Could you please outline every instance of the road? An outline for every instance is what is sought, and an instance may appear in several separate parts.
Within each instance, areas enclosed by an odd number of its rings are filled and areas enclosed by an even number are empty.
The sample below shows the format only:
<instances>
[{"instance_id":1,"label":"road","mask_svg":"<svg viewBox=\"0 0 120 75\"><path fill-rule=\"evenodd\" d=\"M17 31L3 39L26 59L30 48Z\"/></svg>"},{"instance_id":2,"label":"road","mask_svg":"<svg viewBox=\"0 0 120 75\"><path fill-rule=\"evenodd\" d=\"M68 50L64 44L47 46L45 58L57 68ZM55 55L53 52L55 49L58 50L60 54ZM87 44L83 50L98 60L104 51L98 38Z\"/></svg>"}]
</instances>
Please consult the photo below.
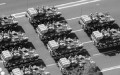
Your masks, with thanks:
<instances>
[{"instance_id":1,"label":"road","mask_svg":"<svg viewBox=\"0 0 120 75\"><path fill-rule=\"evenodd\" d=\"M0 0L0 11L1 9L0 15L8 15L13 13L17 13L27 10L28 7L33 7L45 5L57 5L65 3L72 2L72 0ZM78 0L73 0L76 1Z\"/></svg>"},{"instance_id":2,"label":"road","mask_svg":"<svg viewBox=\"0 0 120 75\"><path fill-rule=\"evenodd\" d=\"M60 7L59 12L60 10L68 21L69 24L73 29L79 38L81 42L85 42L84 47L85 48L87 49L90 54L92 58L100 68L103 72L103 75L120 75L120 67L119 69L120 62L119 57L120 59L120 54L118 54L114 56L107 56L99 52L95 46L93 44L89 38L86 34L81 28L81 27L78 23L79 18L78 18L80 15L93 13L98 12L110 12L110 13L116 20L119 25L120 23L120 8L119 10L120 4L119 6L120 1L118 0L102 0L91 3L78 3L80 4L75 6L69 5L72 7L67 7L66 6L62 7ZM61 73L57 66L56 66L54 61L51 57L49 53L43 44L38 37L33 28L28 22L27 18L23 17L19 18L16 19L18 20L20 25L22 26L30 40L34 45L40 56L44 61L47 66L47 71L51 72L52 75L61 75ZM23 12L26 11L27 8L31 7L35 7L39 5L41 6L44 5L59 5L65 3L72 2L73 0L41 0L23 0L25 1L19 0L1 0L0 3L5 3L7 4L0 5L0 15L3 15ZM93 0L88 0L85 2L91 1ZM78 0L74 0L75 1L77 1ZM117 68L115 67L118 66Z\"/></svg>"}]
</instances>

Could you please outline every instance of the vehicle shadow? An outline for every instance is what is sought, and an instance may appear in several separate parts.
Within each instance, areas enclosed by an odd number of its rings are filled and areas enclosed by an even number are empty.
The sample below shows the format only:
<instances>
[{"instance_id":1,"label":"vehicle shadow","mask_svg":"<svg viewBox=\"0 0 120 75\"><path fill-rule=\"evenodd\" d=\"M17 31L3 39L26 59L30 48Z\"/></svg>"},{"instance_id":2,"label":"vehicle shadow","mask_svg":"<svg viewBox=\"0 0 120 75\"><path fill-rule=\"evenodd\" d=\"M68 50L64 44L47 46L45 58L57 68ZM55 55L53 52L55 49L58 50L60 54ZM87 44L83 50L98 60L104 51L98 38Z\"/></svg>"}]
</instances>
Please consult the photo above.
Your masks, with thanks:
<instances>
[{"instance_id":1,"label":"vehicle shadow","mask_svg":"<svg viewBox=\"0 0 120 75\"><path fill-rule=\"evenodd\" d=\"M115 46L117 47L113 47L104 49L100 49L99 52L107 56L117 56L115 55L120 53L120 46Z\"/></svg>"},{"instance_id":2,"label":"vehicle shadow","mask_svg":"<svg viewBox=\"0 0 120 75\"><path fill-rule=\"evenodd\" d=\"M30 48L35 49L34 44L33 46L32 42L28 42L24 47L26 48Z\"/></svg>"},{"instance_id":3,"label":"vehicle shadow","mask_svg":"<svg viewBox=\"0 0 120 75\"><path fill-rule=\"evenodd\" d=\"M12 30L15 30L17 32L21 32L25 33L25 32L22 27L23 26L18 25L17 27Z\"/></svg>"}]
</instances>

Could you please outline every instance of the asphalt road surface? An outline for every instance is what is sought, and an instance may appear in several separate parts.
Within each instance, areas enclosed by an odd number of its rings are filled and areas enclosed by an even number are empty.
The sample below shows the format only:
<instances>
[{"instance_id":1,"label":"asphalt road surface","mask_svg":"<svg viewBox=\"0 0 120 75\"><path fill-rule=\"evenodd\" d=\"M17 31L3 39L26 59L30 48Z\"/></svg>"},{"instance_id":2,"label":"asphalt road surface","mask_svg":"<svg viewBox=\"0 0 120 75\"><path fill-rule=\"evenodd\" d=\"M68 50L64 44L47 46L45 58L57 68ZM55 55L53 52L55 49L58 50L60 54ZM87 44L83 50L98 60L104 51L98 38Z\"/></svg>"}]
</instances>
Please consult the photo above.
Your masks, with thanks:
<instances>
[{"instance_id":1,"label":"asphalt road surface","mask_svg":"<svg viewBox=\"0 0 120 75\"><path fill-rule=\"evenodd\" d=\"M120 24L120 8L119 10L120 4L119 6L120 1L118 0L101 0L97 1L93 0L86 0L85 2L77 3L73 5L65 6L59 8L59 11L61 11L63 15L67 19L69 24L73 29L75 33L76 33L80 40L80 41L84 43L84 47L87 49L90 54L92 58L100 68L103 72L103 75L120 75L120 54L117 54L112 56L104 55L104 54L99 52L95 46L93 44L89 38L86 34L81 28L81 27L78 23L79 17L80 15L93 13L98 12L108 12L115 18L117 23ZM58 5L68 3L74 1L72 0L0 0L0 15L7 15L16 13L25 12L29 7L33 7L45 5ZM62 75L59 69L56 65L54 61L51 57L48 51L38 37L33 28L29 23L27 19L28 18L22 17L16 19L18 20L20 25L22 26L30 40L34 45L41 58L42 58L47 66L47 71L51 72L51 75ZM1 67L4 67L2 66L4 65L0 64ZM91 1L96 1L94 2L89 2ZM107 53L111 53L113 52L109 52ZM76 1L78 0L73 0Z\"/></svg>"}]
</instances>

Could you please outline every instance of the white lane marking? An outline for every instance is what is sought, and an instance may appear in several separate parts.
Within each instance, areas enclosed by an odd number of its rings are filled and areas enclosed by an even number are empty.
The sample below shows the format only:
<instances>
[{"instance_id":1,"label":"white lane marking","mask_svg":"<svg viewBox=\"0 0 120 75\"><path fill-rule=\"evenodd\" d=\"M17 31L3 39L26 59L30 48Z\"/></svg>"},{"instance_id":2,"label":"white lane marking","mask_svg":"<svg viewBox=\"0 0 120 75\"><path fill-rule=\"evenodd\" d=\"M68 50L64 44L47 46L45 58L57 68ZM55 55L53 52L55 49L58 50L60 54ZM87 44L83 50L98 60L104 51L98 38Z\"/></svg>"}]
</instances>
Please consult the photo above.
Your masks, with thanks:
<instances>
[{"instance_id":1,"label":"white lane marking","mask_svg":"<svg viewBox=\"0 0 120 75\"><path fill-rule=\"evenodd\" d=\"M98 56L103 54L100 53L96 53L98 54L93 54L93 56Z\"/></svg>"},{"instance_id":2,"label":"white lane marking","mask_svg":"<svg viewBox=\"0 0 120 75\"><path fill-rule=\"evenodd\" d=\"M26 16L24 15L19 15L21 16L17 15L19 16L13 16L16 18L20 18Z\"/></svg>"},{"instance_id":3,"label":"white lane marking","mask_svg":"<svg viewBox=\"0 0 120 75\"><path fill-rule=\"evenodd\" d=\"M0 3L0 5L5 5L7 3Z\"/></svg>"},{"instance_id":4,"label":"white lane marking","mask_svg":"<svg viewBox=\"0 0 120 75\"><path fill-rule=\"evenodd\" d=\"M101 72L104 72L117 69L120 69L120 65L116 65L118 66L115 66L107 68L102 69Z\"/></svg>"},{"instance_id":5,"label":"white lane marking","mask_svg":"<svg viewBox=\"0 0 120 75\"><path fill-rule=\"evenodd\" d=\"M83 44L92 43L94 42L92 41L86 41L88 42L83 42Z\"/></svg>"},{"instance_id":6,"label":"white lane marking","mask_svg":"<svg viewBox=\"0 0 120 75\"><path fill-rule=\"evenodd\" d=\"M17 15L15 14L20 15L25 14L27 12L20 12L22 13L17 13L12 15Z\"/></svg>"},{"instance_id":7,"label":"white lane marking","mask_svg":"<svg viewBox=\"0 0 120 75\"><path fill-rule=\"evenodd\" d=\"M86 1L88 0L81 0L79 1L71 2L63 4L57 5L54 7L58 7L66 5L72 4L80 2ZM24 17L26 13L27 12L23 12L19 13L13 14L11 15L14 16L16 18ZM68 18L68 20L69 20L69 19Z\"/></svg>"},{"instance_id":8,"label":"white lane marking","mask_svg":"<svg viewBox=\"0 0 120 75\"><path fill-rule=\"evenodd\" d=\"M78 30L71 31L74 32L83 31L83 29L80 29Z\"/></svg>"},{"instance_id":9,"label":"white lane marking","mask_svg":"<svg viewBox=\"0 0 120 75\"><path fill-rule=\"evenodd\" d=\"M63 9L71 7L77 6L90 3L99 1L101 0L92 0L94 1L90 1L79 3L71 5L70 5L63 7L57 8L59 9ZM27 12L22 12L20 13L14 14L14 17L19 18L25 16L25 13ZM69 19L67 20L72 20L77 18L71 18L73 19ZM76 17L78 18L80 17ZM16 17L16 15L17 15L17 16Z\"/></svg>"},{"instance_id":10,"label":"white lane marking","mask_svg":"<svg viewBox=\"0 0 120 75\"><path fill-rule=\"evenodd\" d=\"M65 19L69 21L70 20L74 20L79 18L81 17L73 17L75 18Z\"/></svg>"},{"instance_id":11,"label":"white lane marking","mask_svg":"<svg viewBox=\"0 0 120 75\"><path fill-rule=\"evenodd\" d=\"M81 2L88 1L86 0L78 0L80 1L71 2L63 4L57 5L54 7L60 7L69 5Z\"/></svg>"},{"instance_id":12,"label":"white lane marking","mask_svg":"<svg viewBox=\"0 0 120 75\"><path fill-rule=\"evenodd\" d=\"M57 65L55 63L53 64L46 65L48 68L48 66L52 66Z\"/></svg>"},{"instance_id":13,"label":"white lane marking","mask_svg":"<svg viewBox=\"0 0 120 75\"><path fill-rule=\"evenodd\" d=\"M27 12L20 12L22 13L10 14L16 18L24 17L26 13Z\"/></svg>"},{"instance_id":14,"label":"white lane marking","mask_svg":"<svg viewBox=\"0 0 120 75\"><path fill-rule=\"evenodd\" d=\"M68 6L57 8L59 9L63 9L72 7L79 6L84 4L93 3L93 2L102 1L100 0L92 0L94 1L89 1L76 4Z\"/></svg>"}]
</instances>

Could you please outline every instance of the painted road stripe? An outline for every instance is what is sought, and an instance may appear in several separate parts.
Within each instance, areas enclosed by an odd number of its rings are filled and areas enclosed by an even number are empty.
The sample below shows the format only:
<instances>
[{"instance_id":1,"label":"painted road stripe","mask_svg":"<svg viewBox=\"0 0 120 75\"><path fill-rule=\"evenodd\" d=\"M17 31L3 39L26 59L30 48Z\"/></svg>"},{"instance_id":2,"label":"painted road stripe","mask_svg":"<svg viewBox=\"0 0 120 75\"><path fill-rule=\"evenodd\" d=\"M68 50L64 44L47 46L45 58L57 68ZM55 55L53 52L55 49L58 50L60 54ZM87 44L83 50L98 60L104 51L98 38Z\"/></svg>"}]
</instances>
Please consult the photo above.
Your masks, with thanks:
<instances>
[{"instance_id":1,"label":"painted road stripe","mask_svg":"<svg viewBox=\"0 0 120 75\"><path fill-rule=\"evenodd\" d=\"M0 5L5 5L7 3L0 3Z\"/></svg>"},{"instance_id":2,"label":"painted road stripe","mask_svg":"<svg viewBox=\"0 0 120 75\"><path fill-rule=\"evenodd\" d=\"M22 13L10 14L16 18L24 17L26 13L27 12L20 12Z\"/></svg>"},{"instance_id":3,"label":"painted road stripe","mask_svg":"<svg viewBox=\"0 0 120 75\"><path fill-rule=\"evenodd\" d=\"M13 16L16 18L24 17L26 15L24 14L22 15L15 16L17 15Z\"/></svg>"},{"instance_id":4,"label":"painted road stripe","mask_svg":"<svg viewBox=\"0 0 120 75\"><path fill-rule=\"evenodd\" d=\"M88 1L86 0L81 0L79 1L71 2L63 4L57 5L54 7L66 6L64 5L74 4L79 2ZM24 17L26 13L27 12L23 12L19 13L13 14L11 15L14 16L16 18Z\"/></svg>"},{"instance_id":5,"label":"painted road stripe","mask_svg":"<svg viewBox=\"0 0 120 75\"><path fill-rule=\"evenodd\" d=\"M27 12L20 12L22 13L17 13L12 15L17 15L15 14L20 15L25 14Z\"/></svg>"},{"instance_id":6,"label":"painted road stripe","mask_svg":"<svg viewBox=\"0 0 120 75\"><path fill-rule=\"evenodd\" d=\"M79 18L81 17L73 17L75 18L65 19L69 21L71 20L74 20Z\"/></svg>"},{"instance_id":7,"label":"painted road stripe","mask_svg":"<svg viewBox=\"0 0 120 75\"><path fill-rule=\"evenodd\" d=\"M52 64L46 65L47 67L56 65L56 63Z\"/></svg>"},{"instance_id":8,"label":"painted road stripe","mask_svg":"<svg viewBox=\"0 0 120 75\"><path fill-rule=\"evenodd\" d=\"M98 54L93 54L93 56L98 56L103 54L100 53L96 53Z\"/></svg>"},{"instance_id":9,"label":"painted road stripe","mask_svg":"<svg viewBox=\"0 0 120 75\"><path fill-rule=\"evenodd\" d=\"M71 31L74 32L83 31L83 29L80 29L78 30Z\"/></svg>"},{"instance_id":10,"label":"painted road stripe","mask_svg":"<svg viewBox=\"0 0 120 75\"><path fill-rule=\"evenodd\" d=\"M101 0L93 0L91 1L83 2L75 4L70 5L63 7L57 8L59 9L63 9L71 7L73 7L81 5L90 3L99 1ZM23 17L24 14L24 17L26 12L20 12L22 13L13 14L15 18L18 18ZM79 17L78 16L78 18L79 18ZM74 18L73 17L73 19L74 19Z\"/></svg>"},{"instance_id":11,"label":"painted road stripe","mask_svg":"<svg viewBox=\"0 0 120 75\"><path fill-rule=\"evenodd\" d=\"M104 72L117 69L120 69L120 65L116 65L118 66L115 66L107 68L102 69L101 72Z\"/></svg>"},{"instance_id":12,"label":"painted road stripe","mask_svg":"<svg viewBox=\"0 0 120 75\"><path fill-rule=\"evenodd\" d=\"M88 42L83 42L83 44L93 43L93 41L86 41Z\"/></svg>"},{"instance_id":13,"label":"painted road stripe","mask_svg":"<svg viewBox=\"0 0 120 75\"><path fill-rule=\"evenodd\" d=\"M57 5L54 7L61 7L70 5L75 4L81 2L88 1L86 0L78 0L80 1L71 2L63 4Z\"/></svg>"},{"instance_id":14,"label":"painted road stripe","mask_svg":"<svg viewBox=\"0 0 120 75\"><path fill-rule=\"evenodd\" d=\"M94 1L89 1L76 4L68 6L57 8L59 9L63 9L72 7L79 6L84 4L93 3L93 2L102 1L100 0L92 0Z\"/></svg>"}]
</instances>

